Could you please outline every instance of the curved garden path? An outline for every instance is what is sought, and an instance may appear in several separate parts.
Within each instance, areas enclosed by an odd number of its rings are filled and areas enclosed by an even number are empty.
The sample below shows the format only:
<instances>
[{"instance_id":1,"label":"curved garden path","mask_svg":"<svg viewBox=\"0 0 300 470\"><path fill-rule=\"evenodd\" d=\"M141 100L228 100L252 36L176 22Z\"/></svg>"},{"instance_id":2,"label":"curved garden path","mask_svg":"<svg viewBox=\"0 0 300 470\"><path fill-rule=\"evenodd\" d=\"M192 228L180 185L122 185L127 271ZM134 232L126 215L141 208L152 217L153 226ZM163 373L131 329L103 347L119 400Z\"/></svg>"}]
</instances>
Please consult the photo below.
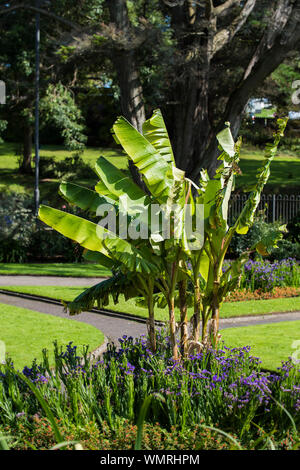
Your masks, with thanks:
<instances>
[{"instance_id":1,"label":"curved garden path","mask_svg":"<svg viewBox=\"0 0 300 470\"><path fill-rule=\"evenodd\" d=\"M114 318L109 315L99 314L91 312L84 312L79 315L70 317L67 313L65 313L62 305L56 305L39 301L15 297L8 295L0 294L0 304L2 303L17 306L47 314L49 314L65 318L70 318L74 320L90 324L102 331L109 341L112 341L117 344L119 338L126 334L129 336L137 337L147 333L146 324L139 323L134 321L118 318Z\"/></svg>"},{"instance_id":2,"label":"curved garden path","mask_svg":"<svg viewBox=\"0 0 300 470\"><path fill-rule=\"evenodd\" d=\"M90 324L101 330L110 341L117 343L119 338L125 334L129 336L138 337L147 332L146 324L131 319L117 318L113 317L108 314L91 312L84 312L79 315L71 317L65 312L62 305L56 305L33 299L26 299L0 293L0 303L18 306L43 313L72 319ZM0 276L0 286L19 285L36 285L79 286L90 286L102 280L99 278L77 278L63 277L41 276ZM288 313L280 313L267 315L238 317L220 320L220 329L235 327L255 325L300 320L300 312L292 312Z\"/></svg>"}]
</instances>

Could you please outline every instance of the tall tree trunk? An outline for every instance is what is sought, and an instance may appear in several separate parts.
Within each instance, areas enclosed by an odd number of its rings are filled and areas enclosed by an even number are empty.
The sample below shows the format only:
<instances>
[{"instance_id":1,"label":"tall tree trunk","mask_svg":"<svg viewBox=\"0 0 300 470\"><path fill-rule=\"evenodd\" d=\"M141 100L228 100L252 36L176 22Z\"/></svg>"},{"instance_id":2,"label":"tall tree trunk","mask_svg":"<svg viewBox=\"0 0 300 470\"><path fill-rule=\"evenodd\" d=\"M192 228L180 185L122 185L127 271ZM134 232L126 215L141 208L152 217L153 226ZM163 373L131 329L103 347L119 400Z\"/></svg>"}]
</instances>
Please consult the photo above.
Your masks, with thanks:
<instances>
[{"instance_id":1,"label":"tall tree trunk","mask_svg":"<svg viewBox=\"0 0 300 470\"><path fill-rule=\"evenodd\" d=\"M219 59L217 54L230 43L243 26L259 2L255 0L247 0L243 2L225 2L217 6L211 0L204 2L189 2L177 3L176 7L170 9L174 34L178 41L177 51L180 51L180 65L175 76L171 102L175 104L170 123L174 126L174 146L176 161L179 167L186 171L188 177L197 182L201 168L207 169L210 176L214 175L218 165L218 146L216 138L217 133L223 128L226 121L231 123L232 133L235 138L239 131L243 111L252 93L283 61L288 51L296 49L300 39L299 16L300 0L278 0L270 9L270 18L257 47L246 66L241 81L228 90L229 96L221 114L220 109L213 110L214 94L211 89L211 78L213 73L219 73L213 70L215 55L217 64ZM233 20L226 26L219 20L231 12ZM234 3L240 8L234 18L232 7ZM207 4L204 21L203 5ZM221 94L219 99L225 98ZM192 11L186 12L192 7Z\"/></svg>"},{"instance_id":2,"label":"tall tree trunk","mask_svg":"<svg viewBox=\"0 0 300 470\"><path fill-rule=\"evenodd\" d=\"M131 123L137 130L142 131L142 125L145 120L145 113L142 87L140 81L138 69L135 62L134 51L124 51L126 50L116 52L116 57L113 59L116 67L121 94L121 101L120 101L122 113Z\"/></svg>"},{"instance_id":3,"label":"tall tree trunk","mask_svg":"<svg viewBox=\"0 0 300 470\"><path fill-rule=\"evenodd\" d=\"M112 61L116 69L121 96L120 101L121 111L125 118L140 132L142 131L142 125L145 120L145 112L142 86L140 80L139 71L135 57L135 49L125 48L115 51ZM110 12L110 16L112 21L120 31L124 34L125 38L130 36L132 26L129 19L126 0L107 0L108 7ZM130 160L129 166L133 179L137 184L145 189L142 179L133 163Z\"/></svg>"},{"instance_id":4,"label":"tall tree trunk","mask_svg":"<svg viewBox=\"0 0 300 470\"><path fill-rule=\"evenodd\" d=\"M121 95L121 100L120 100L122 115L140 132L142 132L142 125L145 120L145 112L143 98L142 87L140 82L138 70L136 65L133 51L120 51L116 53L116 57L113 59L117 72ZM131 160L129 162L129 168L134 181L145 190L145 186L137 169Z\"/></svg>"},{"instance_id":5,"label":"tall tree trunk","mask_svg":"<svg viewBox=\"0 0 300 470\"><path fill-rule=\"evenodd\" d=\"M209 68L208 64L205 70L192 71L188 83L181 84L177 90L177 94L180 98L180 103L174 108L175 114L174 119L175 125L174 148L177 165L186 172L188 177L192 174L196 153L198 157L205 152L207 143L211 128L208 116L208 108Z\"/></svg>"},{"instance_id":6,"label":"tall tree trunk","mask_svg":"<svg viewBox=\"0 0 300 470\"><path fill-rule=\"evenodd\" d=\"M33 173L32 172L31 162L32 160L32 140L33 132L31 127L29 126L28 126L24 128L23 145L23 151L22 162L19 169L20 173L27 174Z\"/></svg>"}]
</instances>

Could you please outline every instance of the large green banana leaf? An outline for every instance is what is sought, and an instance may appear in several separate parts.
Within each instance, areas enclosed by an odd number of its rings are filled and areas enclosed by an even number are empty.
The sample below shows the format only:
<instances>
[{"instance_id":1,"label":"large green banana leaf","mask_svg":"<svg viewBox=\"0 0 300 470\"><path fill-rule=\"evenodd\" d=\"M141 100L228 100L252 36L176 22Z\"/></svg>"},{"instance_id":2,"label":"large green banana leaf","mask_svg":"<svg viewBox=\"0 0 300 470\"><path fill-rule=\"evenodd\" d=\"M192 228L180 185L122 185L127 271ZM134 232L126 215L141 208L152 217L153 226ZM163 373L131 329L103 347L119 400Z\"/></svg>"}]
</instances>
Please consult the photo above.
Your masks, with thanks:
<instances>
[{"instance_id":1,"label":"large green banana leaf","mask_svg":"<svg viewBox=\"0 0 300 470\"><path fill-rule=\"evenodd\" d=\"M136 297L137 293L136 283L131 280L130 276L120 273L87 289L78 296L71 302L65 304L71 316L72 315L78 314L84 311L91 310L96 304L99 309L109 305L111 299L116 304L120 295L124 295L126 301L127 300L132 297Z\"/></svg>"},{"instance_id":2,"label":"large green banana leaf","mask_svg":"<svg viewBox=\"0 0 300 470\"><path fill-rule=\"evenodd\" d=\"M172 170L173 164L162 157L160 152L141 134L123 117L119 117L113 126L113 130L119 141L129 157L133 162L144 177L145 182L149 190L159 203L166 203L173 185L173 174Z\"/></svg>"},{"instance_id":3,"label":"large green banana leaf","mask_svg":"<svg viewBox=\"0 0 300 470\"><path fill-rule=\"evenodd\" d=\"M233 186L234 176L234 171L233 166L236 161L235 156L236 156L235 143L233 138L229 127L227 127L217 135L217 139L220 145L223 150L223 153L221 157L223 161L221 173L221 185L222 189L219 194L219 200L217 204L217 211L220 207L219 215L226 229L227 229L228 207L231 194Z\"/></svg>"},{"instance_id":4,"label":"large green banana leaf","mask_svg":"<svg viewBox=\"0 0 300 470\"><path fill-rule=\"evenodd\" d=\"M137 205L145 203L146 196L143 190L139 186L134 183L132 179L106 159L104 157L100 157L97 161L95 166L95 170L98 175L101 179L101 185L102 187L102 182L112 195L118 198L123 195L126 194L131 201ZM100 189L100 186L96 185L96 190Z\"/></svg>"},{"instance_id":5,"label":"large green banana leaf","mask_svg":"<svg viewBox=\"0 0 300 470\"><path fill-rule=\"evenodd\" d=\"M71 214L42 205L39 210L39 218L44 222L65 236L75 241L85 248L91 251L97 251L110 258L115 259L122 263L130 272L142 272L146 273L157 272L157 267L152 262L148 261L142 253L134 247L126 240L116 237L116 235L101 226Z\"/></svg>"},{"instance_id":6,"label":"large green banana leaf","mask_svg":"<svg viewBox=\"0 0 300 470\"><path fill-rule=\"evenodd\" d=\"M247 201L237 220L235 227L236 227L236 232L240 234L246 234L248 231L250 226L253 224L255 212L258 206L263 189L268 180L270 173L270 165L274 158L276 154L279 142L284 133L288 118L283 119L278 119L278 130L274 136L274 142L271 144L267 144L265 152L265 158L263 166L259 169L259 173L257 175L258 180L256 185L252 192L251 192Z\"/></svg>"},{"instance_id":7,"label":"large green banana leaf","mask_svg":"<svg viewBox=\"0 0 300 470\"><path fill-rule=\"evenodd\" d=\"M200 257L199 271L202 277L205 281L207 284L208 282L209 274L210 262L209 258L206 252L203 250ZM208 249L209 249L208 245L207 248Z\"/></svg>"},{"instance_id":8,"label":"large green banana leaf","mask_svg":"<svg viewBox=\"0 0 300 470\"><path fill-rule=\"evenodd\" d=\"M67 182L61 182L59 189L60 194L69 202L79 207L83 210L88 210L91 212L96 213L99 206L103 204L110 204L114 205L115 201L107 196L101 196L96 192L89 189L76 184L71 183Z\"/></svg>"},{"instance_id":9,"label":"large green banana leaf","mask_svg":"<svg viewBox=\"0 0 300 470\"><path fill-rule=\"evenodd\" d=\"M103 190L103 185L105 185L106 190L114 197L118 199L119 205L119 211L127 216L132 217L142 214L140 218L140 222L148 227L148 213L147 208L150 202L149 196L146 196L143 190L138 186L127 176L120 170L103 157L100 157L97 162L95 168L97 173L101 179L100 183L96 185L95 190L101 194Z\"/></svg>"},{"instance_id":10,"label":"large green banana leaf","mask_svg":"<svg viewBox=\"0 0 300 470\"><path fill-rule=\"evenodd\" d=\"M115 265L116 263L110 258L99 252L90 251L86 249L83 253L83 257L86 261L93 262L108 268L108 269L112 269Z\"/></svg>"},{"instance_id":11,"label":"large green banana leaf","mask_svg":"<svg viewBox=\"0 0 300 470\"><path fill-rule=\"evenodd\" d=\"M226 125L228 126L216 135L217 139L224 152L228 155L229 159L229 161L234 158L235 154L235 143L231 133L229 125Z\"/></svg>"},{"instance_id":12,"label":"large green banana leaf","mask_svg":"<svg viewBox=\"0 0 300 470\"><path fill-rule=\"evenodd\" d=\"M167 162L171 162L175 165L175 161L173 152L166 126L162 116L161 111L158 109L154 110L153 114L150 119L144 122L143 127L143 134L146 138Z\"/></svg>"}]
</instances>

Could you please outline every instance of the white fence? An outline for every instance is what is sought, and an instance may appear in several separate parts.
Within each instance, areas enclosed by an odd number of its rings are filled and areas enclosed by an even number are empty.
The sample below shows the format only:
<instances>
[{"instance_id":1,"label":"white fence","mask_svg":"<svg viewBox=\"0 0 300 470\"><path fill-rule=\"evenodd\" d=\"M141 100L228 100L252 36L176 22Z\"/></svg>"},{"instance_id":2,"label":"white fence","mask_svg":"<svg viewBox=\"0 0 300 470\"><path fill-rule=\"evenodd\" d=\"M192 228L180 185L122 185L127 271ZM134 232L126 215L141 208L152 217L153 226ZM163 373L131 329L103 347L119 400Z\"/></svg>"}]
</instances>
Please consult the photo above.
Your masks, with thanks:
<instances>
[{"instance_id":1,"label":"white fence","mask_svg":"<svg viewBox=\"0 0 300 470\"><path fill-rule=\"evenodd\" d=\"M291 194L262 194L261 200L258 207L257 212L264 210L267 222L280 221L284 223L288 223L300 210L300 194L295 195ZM248 194L234 194L231 199L229 209L229 221L232 222L240 212L248 198Z\"/></svg>"}]
</instances>

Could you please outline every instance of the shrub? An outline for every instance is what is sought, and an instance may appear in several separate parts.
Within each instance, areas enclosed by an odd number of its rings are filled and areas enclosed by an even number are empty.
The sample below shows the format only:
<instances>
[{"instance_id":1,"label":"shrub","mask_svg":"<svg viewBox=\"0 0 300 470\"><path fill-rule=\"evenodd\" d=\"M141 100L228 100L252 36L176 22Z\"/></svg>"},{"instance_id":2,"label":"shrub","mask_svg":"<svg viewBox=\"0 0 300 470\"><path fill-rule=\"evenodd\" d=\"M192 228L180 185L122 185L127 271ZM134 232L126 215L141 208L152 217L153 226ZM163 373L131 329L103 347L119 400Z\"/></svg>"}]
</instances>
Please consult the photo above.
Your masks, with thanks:
<instances>
[{"instance_id":1,"label":"shrub","mask_svg":"<svg viewBox=\"0 0 300 470\"><path fill-rule=\"evenodd\" d=\"M289 240L285 239L278 241L278 247L272 250L272 251L269 257L270 260L276 260L280 261L285 259L289 257L293 258L297 260L300 260L300 243L296 242L294 243Z\"/></svg>"},{"instance_id":2,"label":"shrub","mask_svg":"<svg viewBox=\"0 0 300 470\"><path fill-rule=\"evenodd\" d=\"M282 224L279 222L271 223L267 223L264 219L264 214L262 213L256 217L252 227L250 227L248 232L244 235L240 235L236 234L234 235L230 246L230 250L228 256L234 258L240 256L243 252L247 251L250 247L254 245L256 241L265 237L272 237L272 234L277 232L279 228ZM282 241L278 240L278 245Z\"/></svg>"},{"instance_id":3,"label":"shrub","mask_svg":"<svg viewBox=\"0 0 300 470\"><path fill-rule=\"evenodd\" d=\"M32 232L35 228L36 221L33 213L32 200L24 195L13 195L7 196L2 194L0 197L0 262L23 262L27 260L27 251L30 245Z\"/></svg>"},{"instance_id":4,"label":"shrub","mask_svg":"<svg viewBox=\"0 0 300 470\"><path fill-rule=\"evenodd\" d=\"M300 210L287 225L288 234L287 237L289 241L296 243L300 243Z\"/></svg>"},{"instance_id":5,"label":"shrub","mask_svg":"<svg viewBox=\"0 0 300 470\"><path fill-rule=\"evenodd\" d=\"M17 263L32 261L57 260L72 262L77 262L82 260L82 255L83 249L70 240L53 230L50 230L35 218L32 198L26 195L1 195L0 200L0 262L8 263L12 262Z\"/></svg>"},{"instance_id":6,"label":"shrub","mask_svg":"<svg viewBox=\"0 0 300 470\"><path fill-rule=\"evenodd\" d=\"M57 178L59 179L64 178L66 179L72 176L76 176L82 179L88 179L93 178L94 174L90 166L84 162L83 158L78 154L73 155L62 160L56 160L52 157L42 157L40 161L40 173L42 178Z\"/></svg>"},{"instance_id":7,"label":"shrub","mask_svg":"<svg viewBox=\"0 0 300 470\"><path fill-rule=\"evenodd\" d=\"M264 219L264 215L263 213L257 216L252 227L251 227L246 235L239 235L235 234L232 240L228 256L232 258L236 258L251 247L257 239L272 237L282 225L281 222L277 221L273 223L267 223ZM299 242L300 240L299 236L300 230L300 212L292 221L287 224L286 228L286 232L283 239L277 242L277 247L272 249L268 257L271 260L282 260L286 258L291 258L300 259L300 246Z\"/></svg>"},{"instance_id":8,"label":"shrub","mask_svg":"<svg viewBox=\"0 0 300 470\"><path fill-rule=\"evenodd\" d=\"M157 423L153 424L145 423L143 433L143 449L152 450L209 450L211 449L222 450L230 448L230 442L216 432L203 428L198 424L189 429L182 431L173 426L169 432ZM103 421L98 427L94 421L78 427L73 424L68 427L61 420L57 419L56 422L60 429L65 441L79 441L85 450L130 450L134 448L137 432L137 426L126 419L119 422L115 429L111 428L107 421ZM33 448L40 450L48 450L56 444L55 436L48 419L36 415L28 426L21 416L14 426L8 426L4 427L4 433L17 436L13 448L19 450L29 450ZM72 450L71 444L68 448Z\"/></svg>"}]
</instances>

